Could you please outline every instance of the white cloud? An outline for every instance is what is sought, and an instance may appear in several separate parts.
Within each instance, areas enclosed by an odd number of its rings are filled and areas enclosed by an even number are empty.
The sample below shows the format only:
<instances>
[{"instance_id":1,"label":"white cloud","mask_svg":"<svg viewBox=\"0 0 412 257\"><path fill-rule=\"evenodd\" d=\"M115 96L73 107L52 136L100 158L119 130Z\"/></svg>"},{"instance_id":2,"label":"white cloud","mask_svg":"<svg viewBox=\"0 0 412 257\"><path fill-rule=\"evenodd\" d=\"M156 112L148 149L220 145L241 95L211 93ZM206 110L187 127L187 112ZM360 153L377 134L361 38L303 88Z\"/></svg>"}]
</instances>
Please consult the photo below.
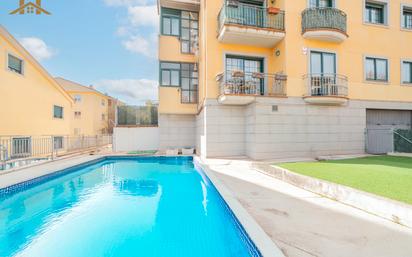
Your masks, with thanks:
<instances>
[{"instance_id":1,"label":"white cloud","mask_svg":"<svg viewBox=\"0 0 412 257\"><path fill-rule=\"evenodd\" d=\"M144 104L146 100L158 100L158 82L153 80L143 79L122 79L118 80L101 80L94 84L99 91L107 93L112 96L116 97L130 104Z\"/></svg>"},{"instance_id":2,"label":"white cloud","mask_svg":"<svg viewBox=\"0 0 412 257\"><path fill-rule=\"evenodd\" d=\"M24 37L26 38L22 38L19 40L23 47L39 61L50 58L56 54L56 51L49 47L42 39L34 37Z\"/></svg>"},{"instance_id":3,"label":"white cloud","mask_svg":"<svg viewBox=\"0 0 412 257\"><path fill-rule=\"evenodd\" d=\"M157 27L159 22L158 14L156 5L152 5L148 6L134 6L128 7L128 19L131 25L135 27L146 26L150 26Z\"/></svg>"},{"instance_id":4,"label":"white cloud","mask_svg":"<svg viewBox=\"0 0 412 257\"><path fill-rule=\"evenodd\" d=\"M136 36L132 36L126 40L122 41L123 46L129 51L133 53L141 54L151 58L156 58L157 56L157 46L156 41L153 40L153 37L147 37L147 38L137 35Z\"/></svg>"}]
</instances>

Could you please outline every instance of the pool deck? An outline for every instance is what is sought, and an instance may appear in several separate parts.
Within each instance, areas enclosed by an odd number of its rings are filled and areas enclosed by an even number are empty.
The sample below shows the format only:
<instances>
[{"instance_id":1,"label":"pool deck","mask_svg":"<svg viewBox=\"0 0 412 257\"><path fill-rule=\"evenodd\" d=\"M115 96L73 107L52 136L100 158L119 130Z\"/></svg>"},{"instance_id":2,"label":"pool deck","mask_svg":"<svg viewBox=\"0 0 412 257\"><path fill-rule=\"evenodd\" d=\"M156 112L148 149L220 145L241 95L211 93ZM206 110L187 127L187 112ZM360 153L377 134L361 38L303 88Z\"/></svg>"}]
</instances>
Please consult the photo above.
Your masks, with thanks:
<instances>
[{"instance_id":1,"label":"pool deck","mask_svg":"<svg viewBox=\"0 0 412 257\"><path fill-rule=\"evenodd\" d=\"M252 162L248 160L209 159L203 161L229 190L231 190L238 200L276 244L280 247L284 254L289 257L311 257L315 256L334 257L388 257L401 257L412 256L412 229L397 224L376 216L332 200L299 188L261 173L252 168Z\"/></svg>"},{"instance_id":2,"label":"pool deck","mask_svg":"<svg viewBox=\"0 0 412 257\"><path fill-rule=\"evenodd\" d=\"M388 257L404 257L411 256L412 250L412 229L397 224L357 209L307 191L261 173L252 168L252 161L245 159L209 159L202 161L213 175L247 211L287 257L311 257L315 256L334 257ZM103 157L104 155L85 155L57 160L21 169L5 174L0 174L0 188L2 188L76 165Z\"/></svg>"}]
</instances>

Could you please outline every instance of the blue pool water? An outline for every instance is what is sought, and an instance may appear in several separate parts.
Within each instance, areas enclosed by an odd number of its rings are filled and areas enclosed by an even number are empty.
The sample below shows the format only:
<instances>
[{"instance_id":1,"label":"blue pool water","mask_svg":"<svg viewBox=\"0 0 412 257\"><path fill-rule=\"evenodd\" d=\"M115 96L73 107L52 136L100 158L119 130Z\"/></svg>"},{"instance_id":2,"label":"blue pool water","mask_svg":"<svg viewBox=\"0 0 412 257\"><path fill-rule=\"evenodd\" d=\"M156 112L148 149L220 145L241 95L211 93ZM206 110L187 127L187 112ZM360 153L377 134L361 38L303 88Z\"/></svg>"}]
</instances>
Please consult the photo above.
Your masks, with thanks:
<instances>
[{"instance_id":1,"label":"blue pool water","mask_svg":"<svg viewBox=\"0 0 412 257\"><path fill-rule=\"evenodd\" d=\"M191 158L153 158L138 158L106 159L94 164L78 168L63 175L11 193L0 195L0 256L59 257L72 257L179 256L213 256L261 256L213 185L203 173L195 169Z\"/></svg>"}]
</instances>

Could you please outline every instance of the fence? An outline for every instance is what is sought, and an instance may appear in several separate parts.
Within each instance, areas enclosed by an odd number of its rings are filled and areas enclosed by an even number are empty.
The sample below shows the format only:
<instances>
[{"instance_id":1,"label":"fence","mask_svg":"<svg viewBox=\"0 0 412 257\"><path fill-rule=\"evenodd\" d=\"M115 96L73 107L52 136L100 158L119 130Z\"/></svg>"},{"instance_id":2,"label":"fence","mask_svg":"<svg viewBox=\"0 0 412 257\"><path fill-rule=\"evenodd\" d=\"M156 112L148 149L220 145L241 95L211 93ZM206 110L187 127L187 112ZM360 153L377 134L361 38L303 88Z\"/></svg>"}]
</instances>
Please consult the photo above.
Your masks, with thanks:
<instances>
[{"instance_id":1,"label":"fence","mask_svg":"<svg viewBox=\"0 0 412 257\"><path fill-rule=\"evenodd\" d=\"M98 135L96 136L0 136L0 170L13 166L12 163L19 161L29 162L28 160L51 159L57 156L68 154L94 148L106 146L112 144L112 135Z\"/></svg>"},{"instance_id":2,"label":"fence","mask_svg":"<svg viewBox=\"0 0 412 257\"><path fill-rule=\"evenodd\" d=\"M399 129L387 128L368 128L366 131L366 151L371 154L385 154L390 152L405 153L412 153L412 130Z\"/></svg>"},{"instance_id":3,"label":"fence","mask_svg":"<svg viewBox=\"0 0 412 257\"><path fill-rule=\"evenodd\" d=\"M403 130L400 129L393 131L394 152L408 153L412 153L412 130Z\"/></svg>"},{"instance_id":4,"label":"fence","mask_svg":"<svg viewBox=\"0 0 412 257\"><path fill-rule=\"evenodd\" d=\"M120 126L158 126L158 106L118 106L117 111L117 125Z\"/></svg>"}]
</instances>

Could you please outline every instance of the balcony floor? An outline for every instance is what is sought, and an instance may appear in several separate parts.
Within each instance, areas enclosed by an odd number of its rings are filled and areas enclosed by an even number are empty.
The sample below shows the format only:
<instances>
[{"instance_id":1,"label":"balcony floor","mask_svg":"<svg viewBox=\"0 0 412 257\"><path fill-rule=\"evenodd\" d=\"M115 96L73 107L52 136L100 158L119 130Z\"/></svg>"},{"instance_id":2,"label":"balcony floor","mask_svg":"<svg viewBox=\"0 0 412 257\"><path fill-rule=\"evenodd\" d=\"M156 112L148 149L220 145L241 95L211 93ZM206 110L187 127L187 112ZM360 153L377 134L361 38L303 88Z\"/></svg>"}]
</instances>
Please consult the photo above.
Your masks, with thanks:
<instances>
[{"instance_id":1,"label":"balcony floor","mask_svg":"<svg viewBox=\"0 0 412 257\"><path fill-rule=\"evenodd\" d=\"M273 47L282 40L285 36L285 32L277 30L265 28L261 28L248 26L229 24L225 24L221 29L218 38L219 42L230 44L239 44L256 46L269 48Z\"/></svg>"}]
</instances>

